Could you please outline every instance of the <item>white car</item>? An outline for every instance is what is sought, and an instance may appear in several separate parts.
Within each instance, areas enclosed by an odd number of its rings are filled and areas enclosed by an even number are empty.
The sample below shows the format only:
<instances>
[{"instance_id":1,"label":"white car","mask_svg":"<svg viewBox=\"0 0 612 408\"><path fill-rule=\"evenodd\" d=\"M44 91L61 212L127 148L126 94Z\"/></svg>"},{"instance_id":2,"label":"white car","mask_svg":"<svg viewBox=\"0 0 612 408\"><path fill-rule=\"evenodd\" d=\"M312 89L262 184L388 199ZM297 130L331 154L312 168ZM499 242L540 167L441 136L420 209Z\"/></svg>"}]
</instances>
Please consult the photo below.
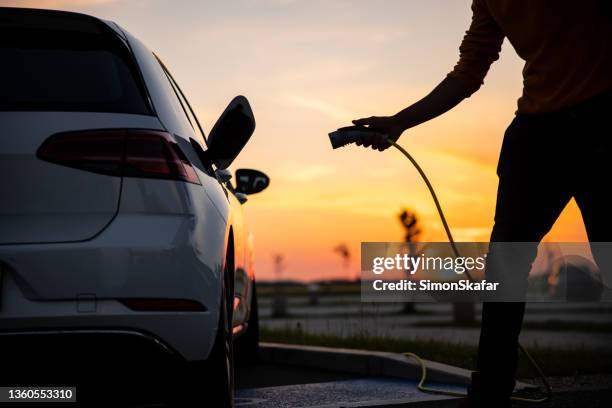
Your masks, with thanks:
<instances>
[{"instance_id":1,"label":"white car","mask_svg":"<svg viewBox=\"0 0 612 408\"><path fill-rule=\"evenodd\" d=\"M63 347L61 353L79 352L78 358L112 358L121 353L127 368L129 359L145 352L178 361L191 374L198 398L216 402L215 406L232 406L233 389L233 338L244 355L256 351L258 332L251 237L246 229L241 208L248 195L262 190L270 183L266 175L254 170L238 170L234 187L227 169L248 141L256 125L248 100L241 96L232 100L206 138L186 97L158 57L117 24L82 14L34 9L0 8L0 349L3 371L14 363L13 369L37 352L56 353L51 346Z\"/></svg>"}]
</instances>

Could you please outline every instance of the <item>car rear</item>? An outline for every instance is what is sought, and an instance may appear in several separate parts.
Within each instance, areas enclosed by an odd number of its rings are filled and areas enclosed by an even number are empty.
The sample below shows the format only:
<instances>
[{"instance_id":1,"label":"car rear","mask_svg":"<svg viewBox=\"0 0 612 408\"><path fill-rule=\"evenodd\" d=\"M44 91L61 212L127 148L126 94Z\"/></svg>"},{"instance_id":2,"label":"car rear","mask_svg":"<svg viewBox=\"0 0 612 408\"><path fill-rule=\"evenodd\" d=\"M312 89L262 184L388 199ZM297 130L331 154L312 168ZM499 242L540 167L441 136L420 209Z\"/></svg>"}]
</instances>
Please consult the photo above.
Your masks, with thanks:
<instances>
[{"instance_id":1,"label":"car rear","mask_svg":"<svg viewBox=\"0 0 612 408\"><path fill-rule=\"evenodd\" d=\"M79 14L38 10L0 8L0 198L0 352L4 358L23 358L39 353L49 356L57 352L56 345L77 344L87 352L83 356L127 354L153 350L183 360L205 360L215 338L219 292L217 271L211 270L212 258L201 251L203 231L217 226L219 220L203 214L217 212L203 193L199 177L174 135L168 133L156 115L138 64L131 54L129 44L118 28L95 18ZM19 344L30 347L16 351Z\"/></svg>"}]
</instances>

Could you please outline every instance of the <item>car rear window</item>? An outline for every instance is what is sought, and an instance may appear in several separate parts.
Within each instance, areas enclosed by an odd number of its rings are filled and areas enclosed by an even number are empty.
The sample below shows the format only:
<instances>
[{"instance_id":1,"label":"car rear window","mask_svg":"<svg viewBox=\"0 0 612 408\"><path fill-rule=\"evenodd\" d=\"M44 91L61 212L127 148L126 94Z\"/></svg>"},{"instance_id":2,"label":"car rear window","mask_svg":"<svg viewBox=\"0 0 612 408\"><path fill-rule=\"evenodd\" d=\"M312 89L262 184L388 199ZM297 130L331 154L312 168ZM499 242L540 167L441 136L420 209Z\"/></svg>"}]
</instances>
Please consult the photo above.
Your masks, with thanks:
<instances>
[{"instance_id":1,"label":"car rear window","mask_svg":"<svg viewBox=\"0 0 612 408\"><path fill-rule=\"evenodd\" d=\"M77 14L13 9L2 9L0 13L0 88L0 111L77 111L152 114L142 80L128 47L117 34L103 23L91 17Z\"/></svg>"}]
</instances>

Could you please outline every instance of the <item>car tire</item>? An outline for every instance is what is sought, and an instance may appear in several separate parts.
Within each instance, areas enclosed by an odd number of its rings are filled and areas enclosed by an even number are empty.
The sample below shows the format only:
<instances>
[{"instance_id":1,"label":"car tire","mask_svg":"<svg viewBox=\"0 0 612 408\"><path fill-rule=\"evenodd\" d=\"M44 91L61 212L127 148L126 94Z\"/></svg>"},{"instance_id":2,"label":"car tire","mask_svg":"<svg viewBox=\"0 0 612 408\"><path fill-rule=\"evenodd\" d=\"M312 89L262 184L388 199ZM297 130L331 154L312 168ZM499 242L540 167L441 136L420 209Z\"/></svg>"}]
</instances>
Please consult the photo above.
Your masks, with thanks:
<instances>
[{"instance_id":1,"label":"car tire","mask_svg":"<svg viewBox=\"0 0 612 408\"><path fill-rule=\"evenodd\" d=\"M248 319L246 332L238 337L235 342L235 356L237 364L240 365L252 363L256 362L258 358L260 334L259 324L258 306L256 284L253 280L249 320Z\"/></svg>"},{"instance_id":2,"label":"car tire","mask_svg":"<svg viewBox=\"0 0 612 408\"><path fill-rule=\"evenodd\" d=\"M232 303L228 300L233 298L228 270L226 270L223 282L219 313L219 321L214 343L211 351L208 360L189 362L184 390L179 396L180 403L188 402L190 406L229 408L234 408L234 361L232 323Z\"/></svg>"}]
</instances>

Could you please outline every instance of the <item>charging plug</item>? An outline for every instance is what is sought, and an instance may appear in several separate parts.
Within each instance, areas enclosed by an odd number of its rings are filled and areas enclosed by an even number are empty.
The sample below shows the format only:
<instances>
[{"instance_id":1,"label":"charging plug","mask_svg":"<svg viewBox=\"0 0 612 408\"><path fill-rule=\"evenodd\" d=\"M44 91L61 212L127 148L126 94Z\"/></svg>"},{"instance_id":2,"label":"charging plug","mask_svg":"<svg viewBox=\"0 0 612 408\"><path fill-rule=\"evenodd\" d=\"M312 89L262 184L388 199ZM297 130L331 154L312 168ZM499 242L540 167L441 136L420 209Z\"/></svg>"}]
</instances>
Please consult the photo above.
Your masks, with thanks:
<instances>
[{"instance_id":1,"label":"charging plug","mask_svg":"<svg viewBox=\"0 0 612 408\"><path fill-rule=\"evenodd\" d=\"M382 133L372 129L362 126L349 126L340 128L333 132L329 133L329 137L333 150L355 142L362 140L366 137L374 134L379 135L383 135Z\"/></svg>"}]
</instances>

